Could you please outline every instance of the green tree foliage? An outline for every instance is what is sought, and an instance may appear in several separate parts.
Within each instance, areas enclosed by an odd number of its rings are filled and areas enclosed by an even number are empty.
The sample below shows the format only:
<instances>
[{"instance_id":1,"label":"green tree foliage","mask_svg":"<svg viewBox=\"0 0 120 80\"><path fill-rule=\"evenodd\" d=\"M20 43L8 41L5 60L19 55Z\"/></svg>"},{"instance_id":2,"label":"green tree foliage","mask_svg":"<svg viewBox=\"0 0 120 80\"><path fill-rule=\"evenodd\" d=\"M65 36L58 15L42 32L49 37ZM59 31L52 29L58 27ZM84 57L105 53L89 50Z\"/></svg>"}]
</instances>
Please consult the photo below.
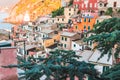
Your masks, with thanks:
<instances>
[{"instance_id":1,"label":"green tree foliage","mask_svg":"<svg viewBox=\"0 0 120 80\"><path fill-rule=\"evenodd\" d=\"M69 5L67 6L72 6L73 4L73 0L70 0Z\"/></svg>"},{"instance_id":2,"label":"green tree foliage","mask_svg":"<svg viewBox=\"0 0 120 80\"><path fill-rule=\"evenodd\" d=\"M112 7L110 7L110 9L109 7L105 13L107 15L112 15L113 11Z\"/></svg>"},{"instance_id":3,"label":"green tree foliage","mask_svg":"<svg viewBox=\"0 0 120 80\"><path fill-rule=\"evenodd\" d=\"M120 13L120 9L116 12Z\"/></svg>"},{"instance_id":4,"label":"green tree foliage","mask_svg":"<svg viewBox=\"0 0 120 80\"><path fill-rule=\"evenodd\" d=\"M40 78L44 75L48 76L47 77L46 80L51 80L52 77L55 80L64 80L68 77L70 77L70 80L74 80L74 78L76 75L79 79L80 80L84 77L84 74L86 74L91 77L94 79L92 80L103 80L97 76L100 74L94 69L92 64L85 63L83 60L82 62L75 60L80 58L80 56L76 56L76 53L75 52L71 50L71 51L60 50L56 50L51 52L50 52L49 56L47 58L39 57L41 58L28 57L30 58L26 61L20 58L19 57L20 64L16 65L10 65L5 67L8 68L16 67L20 68L24 68L26 69L25 73L21 73L25 75L26 75L27 80L39 80L39 78Z\"/></svg>"},{"instance_id":5,"label":"green tree foliage","mask_svg":"<svg viewBox=\"0 0 120 80\"><path fill-rule=\"evenodd\" d=\"M59 15L64 15L64 7L62 7L52 12L52 17L61 16Z\"/></svg>"},{"instance_id":6,"label":"green tree foliage","mask_svg":"<svg viewBox=\"0 0 120 80\"><path fill-rule=\"evenodd\" d=\"M116 65L102 74L102 78L103 77L107 80L120 80L120 64L118 64Z\"/></svg>"},{"instance_id":7,"label":"green tree foliage","mask_svg":"<svg viewBox=\"0 0 120 80\"><path fill-rule=\"evenodd\" d=\"M95 25L94 26L93 30L92 30L89 32L87 33L93 33L93 35L85 39L85 41L90 41L97 42L98 44L95 48L101 51L102 53L100 57L100 58L104 56L105 54L109 54L109 56L111 56L113 52L113 47L115 52L114 55L115 53L115 58L119 58L118 57L120 50L120 45L119 47L120 43L120 18L109 18L111 19L104 20L104 21L99 23ZM108 70L103 73L102 76L105 80L120 80L120 64L118 64L114 66ZM117 43L118 46L116 48L114 47Z\"/></svg>"},{"instance_id":8,"label":"green tree foliage","mask_svg":"<svg viewBox=\"0 0 120 80\"><path fill-rule=\"evenodd\" d=\"M95 34L85 39L85 41L89 41L96 42L99 44L94 48L96 48L102 52L101 56L100 57L100 58L104 56L105 54L109 54L109 59L112 54L113 49L115 45L120 43L120 34L119 36L120 32L120 19L118 18L109 18L111 19L104 20L104 21L99 23L95 25L94 26L93 30L87 33L93 33ZM115 54L117 55L118 53L119 55L120 49L119 45L115 50Z\"/></svg>"}]
</instances>

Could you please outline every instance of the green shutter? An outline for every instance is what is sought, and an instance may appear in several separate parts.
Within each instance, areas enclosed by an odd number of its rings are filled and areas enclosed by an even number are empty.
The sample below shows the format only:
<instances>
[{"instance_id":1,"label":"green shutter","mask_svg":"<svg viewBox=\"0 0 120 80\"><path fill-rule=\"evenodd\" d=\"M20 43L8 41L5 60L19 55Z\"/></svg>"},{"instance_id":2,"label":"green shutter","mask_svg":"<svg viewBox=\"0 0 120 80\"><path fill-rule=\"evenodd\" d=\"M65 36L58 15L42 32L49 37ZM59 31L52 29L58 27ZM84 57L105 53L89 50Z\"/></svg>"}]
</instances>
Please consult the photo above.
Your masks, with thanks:
<instances>
[{"instance_id":1,"label":"green shutter","mask_svg":"<svg viewBox=\"0 0 120 80\"><path fill-rule=\"evenodd\" d=\"M90 26L88 26L88 30L90 30Z\"/></svg>"},{"instance_id":2,"label":"green shutter","mask_svg":"<svg viewBox=\"0 0 120 80\"><path fill-rule=\"evenodd\" d=\"M62 40L64 40L64 37L62 37Z\"/></svg>"},{"instance_id":3,"label":"green shutter","mask_svg":"<svg viewBox=\"0 0 120 80\"><path fill-rule=\"evenodd\" d=\"M74 46L75 47L76 47L75 43Z\"/></svg>"},{"instance_id":4,"label":"green shutter","mask_svg":"<svg viewBox=\"0 0 120 80\"><path fill-rule=\"evenodd\" d=\"M65 49L66 48L66 44L64 44Z\"/></svg>"},{"instance_id":5,"label":"green shutter","mask_svg":"<svg viewBox=\"0 0 120 80\"><path fill-rule=\"evenodd\" d=\"M76 26L76 29L78 29L78 26Z\"/></svg>"},{"instance_id":6,"label":"green shutter","mask_svg":"<svg viewBox=\"0 0 120 80\"><path fill-rule=\"evenodd\" d=\"M86 29L86 26L84 24L84 29Z\"/></svg>"},{"instance_id":7,"label":"green shutter","mask_svg":"<svg viewBox=\"0 0 120 80\"><path fill-rule=\"evenodd\" d=\"M84 18L84 22L86 22L86 18Z\"/></svg>"},{"instance_id":8,"label":"green shutter","mask_svg":"<svg viewBox=\"0 0 120 80\"><path fill-rule=\"evenodd\" d=\"M67 41L67 38L65 38L65 41Z\"/></svg>"},{"instance_id":9,"label":"green shutter","mask_svg":"<svg viewBox=\"0 0 120 80\"><path fill-rule=\"evenodd\" d=\"M97 23L99 23L99 20L97 20Z\"/></svg>"},{"instance_id":10,"label":"green shutter","mask_svg":"<svg viewBox=\"0 0 120 80\"><path fill-rule=\"evenodd\" d=\"M109 68L109 66L103 66L103 72L107 71Z\"/></svg>"}]
</instances>

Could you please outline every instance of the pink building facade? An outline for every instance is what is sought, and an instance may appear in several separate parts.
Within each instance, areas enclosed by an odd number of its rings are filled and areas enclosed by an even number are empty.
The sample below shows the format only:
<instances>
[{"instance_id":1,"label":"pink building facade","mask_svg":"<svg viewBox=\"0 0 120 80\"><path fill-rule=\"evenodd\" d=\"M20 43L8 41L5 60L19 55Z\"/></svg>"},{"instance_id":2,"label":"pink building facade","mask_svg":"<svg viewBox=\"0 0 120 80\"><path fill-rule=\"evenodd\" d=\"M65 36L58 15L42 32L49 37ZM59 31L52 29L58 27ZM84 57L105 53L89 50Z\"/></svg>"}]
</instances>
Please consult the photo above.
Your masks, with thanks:
<instances>
[{"instance_id":1,"label":"pink building facade","mask_svg":"<svg viewBox=\"0 0 120 80\"><path fill-rule=\"evenodd\" d=\"M96 12L94 13L98 12L98 2L97 4L98 0L74 0L73 5L77 8L82 12Z\"/></svg>"},{"instance_id":2,"label":"pink building facade","mask_svg":"<svg viewBox=\"0 0 120 80\"><path fill-rule=\"evenodd\" d=\"M6 66L12 64L17 64L17 59L16 58L17 56L16 51L17 53L16 48L0 48L0 76L0 80L18 80L17 73L17 69L15 68L2 68L1 66Z\"/></svg>"}]
</instances>

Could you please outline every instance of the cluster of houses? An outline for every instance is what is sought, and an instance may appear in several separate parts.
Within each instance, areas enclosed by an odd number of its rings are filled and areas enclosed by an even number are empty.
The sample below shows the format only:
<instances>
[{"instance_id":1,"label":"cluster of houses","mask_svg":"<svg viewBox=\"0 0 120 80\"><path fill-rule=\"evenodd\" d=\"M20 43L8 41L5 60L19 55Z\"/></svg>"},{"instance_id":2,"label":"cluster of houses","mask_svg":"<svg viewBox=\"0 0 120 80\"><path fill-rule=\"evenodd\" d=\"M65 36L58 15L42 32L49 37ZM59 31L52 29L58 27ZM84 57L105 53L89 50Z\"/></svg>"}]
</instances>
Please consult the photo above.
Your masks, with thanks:
<instances>
[{"instance_id":1,"label":"cluster of houses","mask_svg":"<svg viewBox=\"0 0 120 80\"><path fill-rule=\"evenodd\" d=\"M83 34L93 29L94 25L106 19L108 19L114 17L119 17L119 15L115 14L117 15L105 15L105 13L109 7L112 7L114 12L116 12L120 9L120 4L119 6L120 0L73 0L73 5L71 6L67 6L67 2L66 5L64 7L64 15L54 17L54 18L49 15L47 15L37 19L37 20L33 22L29 21L30 22L25 22L22 24L18 26L13 26L11 33L11 38L12 42L11 46L15 46L17 47L15 51L14 49L16 48L8 48L6 49L14 50L14 53L17 49L17 55L20 56L24 57L25 56L33 56L37 57L42 56L47 57L50 51L52 51L56 49L70 50L74 50L78 56L79 55L83 57L77 60L81 61L83 60L85 61L96 65L96 69L102 73L104 70L113 65L113 63L115 60L112 56L109 61L107 61L108 55L106 55L99 60L98 59L101 53L98 50L92 51L95 45L91 42L84 42L83 39L84 36L88 37L91 34L87 35ZM0 53L0 60L1 58L2 49L3 51L5 48L1 48ZM0 65L2 65L1 62ZM0 75L1 77L1 73Z\"/></svg>"}]
</instances>

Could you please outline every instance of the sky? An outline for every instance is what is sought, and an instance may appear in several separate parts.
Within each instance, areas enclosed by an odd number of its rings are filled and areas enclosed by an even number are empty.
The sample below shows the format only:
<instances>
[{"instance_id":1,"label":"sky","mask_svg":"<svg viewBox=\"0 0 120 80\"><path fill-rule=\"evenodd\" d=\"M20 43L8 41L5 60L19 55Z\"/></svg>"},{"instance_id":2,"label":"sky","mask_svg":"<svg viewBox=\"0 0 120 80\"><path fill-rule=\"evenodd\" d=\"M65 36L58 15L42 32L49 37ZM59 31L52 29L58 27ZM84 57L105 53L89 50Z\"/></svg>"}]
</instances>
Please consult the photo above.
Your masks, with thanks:
<instances>
[{"instance_id":1,"label":"sky","mask_svg":"<svg viewBox=\"0 0 120 80\"><path fill-rule=\"evenodd\" d=\"M8 14L6 13L2 13L0 9L0 29L2 29L11 30L12 24L6 23L2 23L4 18L8 17ZM14 6L19 0L0 0L0 8L2 8L3 9L7 7L8 9Z\"/></svg>"},{"instance_id":2,"label":"sky","mask_svg":"<svg viewBox=\"0 0 120 80\"><path fill-rule=\"evenodd\" d=\"M0 7L10 7L16 4L19 0L0 0Z\"/></svg>"}]
</instances>

